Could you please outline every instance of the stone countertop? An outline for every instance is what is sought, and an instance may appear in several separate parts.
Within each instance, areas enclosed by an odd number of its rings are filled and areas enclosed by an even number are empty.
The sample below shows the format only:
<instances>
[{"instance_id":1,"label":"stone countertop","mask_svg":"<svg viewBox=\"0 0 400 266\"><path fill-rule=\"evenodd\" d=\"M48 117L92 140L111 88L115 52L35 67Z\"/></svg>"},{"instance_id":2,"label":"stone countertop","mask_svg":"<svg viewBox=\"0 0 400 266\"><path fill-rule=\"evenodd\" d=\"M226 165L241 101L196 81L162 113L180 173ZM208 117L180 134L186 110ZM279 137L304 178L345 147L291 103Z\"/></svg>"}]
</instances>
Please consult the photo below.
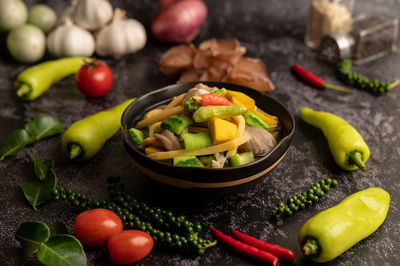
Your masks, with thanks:
<instances>
[{"instance_id":1,"label":"stone countertop","mask_svg":"<svg viewBox=\"0 0 400 266\"><path fill-rule=\"evenodd\" d=\"M205 198L194 196L184 191L178 193L145 177L132 165L124 148L119 134L110 139L96 157L86 163L75 163L68 160L62 150L60 143L61 136L52 137L32 146L43 161L54 161L59 185L98 199L107 197L106 178L113 175L121 176L129 192L140 200L167 208L185 215L191 220L203 224L203 237L212 238L210 228L215 227L226 233L233 227L254 236L292 249L298 254L294 265L310 265L311 261L304 258L297 244L297 234L301 226L313 215L336 204L354 192L373 186L384 188L391 196L391 203L387 219L378 230L327 265L400 265L400 256L397 251L400 241L399 195L400 185L400 133L400 89L396 88L390 93L380 96L356 90L351 94L317 90L301 82L290 73L290 65L297 63L325 78L327 82L339 84L333 67L316 59L316 53L305 46L303 41L309 1L251 0L219 1L206 0L209 10L208 18L198 37L194 41L195 45L208 38L238 38L247 49L247 56L260 58L266 64L270 77L277 89L269 95L284 104L295 117L296 129L291 145L283 161L260 182L250 188L226 195ZM42 115L56 116L66 127L78 119L112 106L131 97L137 97L155 89L174 83L176 78L163 75L158 68L158 59L171 46L157 42L150 34L149 24L158 6L154 0L120 1L114 0L112 5L127 10L127 16L135 18L142 22L148 31L148 43L143 50L119 60L105 59L113 71L115 80L113 88L103 99L87 99L75 88L73 76L56 84L40 98L32 102L23 102L16 97L13 90L13 83L16 77L26 66L11 59L6 51L4 33L0 38L0 137L1 143L13 129L22 127L27 121ZM48 223L63 219L71 232L76 214L68 204L51 202L39 207L36 212L29 207L18 184L34 178L30 147L0 163L0 174L2 181L0 188L0 200L2 208L0 219L0 260L2 265L22 265L19 246L13 235L21 222L28 220L37 220ZM297 111L305 106L334 113L344 118L358 130L370 147L371 156L367 163L367 171L345 172L336 165L329 151L328 145L321 131L302 122ZM198 257L187 257L157 248L137 265L253 265L254 261L238 255L221 244ZM270 219L272 207L281 200L306 190L312 183L328 177L336 177L340 184L328 193L317 205L300 212L283 222L275 222ZM400 76L400 52L394 52L388 56L354 69L368 76L392 82ZM400 2L391 0L364 0L356 2L355 14L372 11L394 17L399 16ZM106 265L110 262L105 248L86 250L90 265ZM47 3L60 14L66 7L69 1L39 1ZM38 264L35 258L28 260L29 266ZM25 1L30 6L34 1Z\"/></svg>"}]
</instances>

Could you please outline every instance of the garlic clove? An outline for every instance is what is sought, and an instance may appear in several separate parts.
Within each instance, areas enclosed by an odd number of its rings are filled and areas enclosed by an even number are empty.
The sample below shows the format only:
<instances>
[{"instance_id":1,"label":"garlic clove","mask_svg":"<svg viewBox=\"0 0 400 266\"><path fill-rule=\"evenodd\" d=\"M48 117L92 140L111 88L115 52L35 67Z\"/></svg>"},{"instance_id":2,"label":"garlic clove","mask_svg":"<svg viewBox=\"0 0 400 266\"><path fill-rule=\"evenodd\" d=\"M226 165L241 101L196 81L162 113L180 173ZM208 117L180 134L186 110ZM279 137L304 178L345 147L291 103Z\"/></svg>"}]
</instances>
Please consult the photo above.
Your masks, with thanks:
<instances>
[{"instance_id":1,"label":"garlic clove","mask_svg":"<svg viewBox=\"0 0 400 266\"><path fill-rule=\"evenodd\" d=\"M147 39L146 32L144 26L138 21L134 19L127 19L123 18L125 12L121 10L116 9L114 16L113 22L101 29L97 36L96 45L96 53L101 56L112 56L116 58L119 58L131 53L135 52L141 49L145 46Z\"/></svg>"},{"instance_id":2,"label":"garlic clove","mask_svg":"<svg viewBox=\"0 0 400 266\"><path fill-rule=\"evenodd\" d=\"M124 22L127 24L125 30L130 32L126 32L127 39L127 43L130 47L129 50L133 51L137 51L143 49L146 43L147 39L147 37L145 33L145 29L143 25L138 21L134 19L129 19Z\"/></svg>"},{"instance_id":3,"label":"garlic clove","mask_svg":"<svg viewBox=\"0 0 400 266\"><path fill-rule=\"evenodd\" d=\"M83 28L93 31L101 28L109 22L111 21L113 14L113 10L111 4L106 0L79 0L75 5L72 13L72 17L75 23Z\"/></svg>"},{"instance_id":4,"label":"garlic clove","mask_svg":"<svg viewBox=\"0 0 400 266\"><path fill-rule=\"evenodd\" d=\"M50 54L56 57L77 56L83 56L90 57L94 53L95 47L95 41L91 33L86 30L74 25L70 19L66 18L64 23L56 28L48 35L47 42L48 52L49 50Z\"/></svg>"}]
</instances>

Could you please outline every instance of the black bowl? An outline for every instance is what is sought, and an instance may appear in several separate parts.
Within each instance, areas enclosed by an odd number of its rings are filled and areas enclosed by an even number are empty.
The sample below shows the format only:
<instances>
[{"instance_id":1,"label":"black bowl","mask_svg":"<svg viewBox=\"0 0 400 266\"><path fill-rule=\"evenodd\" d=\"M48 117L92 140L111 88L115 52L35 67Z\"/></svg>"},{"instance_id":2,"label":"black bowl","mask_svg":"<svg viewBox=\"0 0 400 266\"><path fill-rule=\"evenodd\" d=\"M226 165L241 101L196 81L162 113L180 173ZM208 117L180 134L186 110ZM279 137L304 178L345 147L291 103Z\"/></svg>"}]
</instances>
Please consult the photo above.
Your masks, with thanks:
<instances>
[{"instance_id":1,"label":"black bowl","mask_svg":"<svg viewBox=\"0 0 400 266\"><path fill-rule=\"evenodd\" d=\"M279 117L282 128L282 136L276 147L266 155L258 158L253 162L242 166L218 169L189 167L178 167L149 158L140 149L136 148L131 140L128 129L136 124L145 113L159 105L168 103L173 97L183 93L195 86L198 82L187 83L171 85L158 90L153 91L137 99L127 107L122 116L121 120L124 145L134 164L140 171L151 178L163 183L173 186L183 188L216 189L235 187L243 185L252 181L259 180L275 167L283 158L290 144L294 131L295 126L293 117L283 105L269 96L259 91L239 85L220 82L202 82L209 86L214 86L242 92L255 99L257 106L262 110L268 113Z\"/></svg>"}]
</instances>

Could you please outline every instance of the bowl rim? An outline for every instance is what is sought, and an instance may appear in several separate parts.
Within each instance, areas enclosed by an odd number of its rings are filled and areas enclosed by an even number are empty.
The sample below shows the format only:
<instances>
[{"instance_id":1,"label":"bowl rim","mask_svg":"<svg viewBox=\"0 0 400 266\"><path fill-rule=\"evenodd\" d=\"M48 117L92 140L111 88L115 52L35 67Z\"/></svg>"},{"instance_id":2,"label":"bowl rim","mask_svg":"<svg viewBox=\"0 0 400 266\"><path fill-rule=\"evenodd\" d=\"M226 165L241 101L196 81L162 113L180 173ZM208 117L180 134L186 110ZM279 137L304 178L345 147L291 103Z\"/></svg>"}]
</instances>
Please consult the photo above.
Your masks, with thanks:
<instances>
[{"instance_id":1,"label":"bowl rim","mask_svg":"<svg viewBox=\"0 0 400 266\"><path fill-rule=\"evenodd\" d=\"M243 88L258 93L272 101L276 104L280 106L280 108L286 112L289 118L292 127L289 131L286 136L284 136L270 152L254 161L244 165L234 167L222 168L191 167L184 167L187 169L191 169L206 173L214 172L216 173L234 169L234 170L239 169L246 168L250 166L255 165L265 160L283 145L286 141L290 142L295 130L295 122L294 118L287 108L282 103L265 93L243 85L225 82L200 82L187 82L168 85L145 94L136 98L136 100L129 104L127 108L124 111L121 117L121 131L124 144L140 156L154 163L163 165L164 167L176 169L179 167L160 161L151 158L147 156L133 144L129 137L128 128L129 128L129 124L136 120L140 115L144 113L144 110L131 121L127 124L126 117L127 115L137 102L139 102L143 99L178 86L193 86L199 83L202 83L208 86L225 87L236 87L240 92L240 88ZM149 105L149 107L156 106L171 100L171 98ZM289 144L284 153L285 154L289 146Z\"/></svg>"}]
</instances>

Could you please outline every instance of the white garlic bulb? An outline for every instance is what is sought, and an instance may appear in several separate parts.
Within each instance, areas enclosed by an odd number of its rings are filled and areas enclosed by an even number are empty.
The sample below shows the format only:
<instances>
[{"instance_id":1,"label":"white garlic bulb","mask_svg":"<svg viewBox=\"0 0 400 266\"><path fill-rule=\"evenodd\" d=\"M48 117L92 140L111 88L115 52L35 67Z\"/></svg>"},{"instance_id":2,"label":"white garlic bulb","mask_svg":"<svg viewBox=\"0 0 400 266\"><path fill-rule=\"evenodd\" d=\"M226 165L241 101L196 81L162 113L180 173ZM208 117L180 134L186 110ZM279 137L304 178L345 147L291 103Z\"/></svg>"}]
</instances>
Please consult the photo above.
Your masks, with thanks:
<instances>
[{"instance_id":1,"label":"white garlic bulb","mask_svg":"<svg viewBox=\"0 0 400 266\"><path fill-rule=\"evenodd\" d=\"M143 25L138 21L134 19L128 19L124 18L125 11L118 9L116 9L112 23L108 25L101 29L97 36L96 43L96 53L102 56L112 56L115 58L119 58L126 55L137 51L141 49L145 46L147 40L146 31Z\"/></svg>"},{"instance_id":2,"label":"white garlic bulb","mask_svg":"<svg viewBox=\"0 0 400 266\"><path fill-rule=\"evenodd\" d=\"M64 23L53 30L49 35L47 39L47 46L49 51L53 56L58 57L81 56L90 57L94 53L95 47L95 41L91 33L86 30L74 25L70 19L66 18Z\"/></svg>"},{"instance_id":3,"label":"white garlic bulb","mask_svg":"<svg viewBox=\"0 0 400 266\"><path fill-rule=\"evenodd\" d=\"M113 14L113 10L111 4L106 0L80 0L72 5L74 5L72 17L73 21L78 25L88 30L95 30L99 29L108 23L112 18Z\"/></svg>"}]
</instances>

